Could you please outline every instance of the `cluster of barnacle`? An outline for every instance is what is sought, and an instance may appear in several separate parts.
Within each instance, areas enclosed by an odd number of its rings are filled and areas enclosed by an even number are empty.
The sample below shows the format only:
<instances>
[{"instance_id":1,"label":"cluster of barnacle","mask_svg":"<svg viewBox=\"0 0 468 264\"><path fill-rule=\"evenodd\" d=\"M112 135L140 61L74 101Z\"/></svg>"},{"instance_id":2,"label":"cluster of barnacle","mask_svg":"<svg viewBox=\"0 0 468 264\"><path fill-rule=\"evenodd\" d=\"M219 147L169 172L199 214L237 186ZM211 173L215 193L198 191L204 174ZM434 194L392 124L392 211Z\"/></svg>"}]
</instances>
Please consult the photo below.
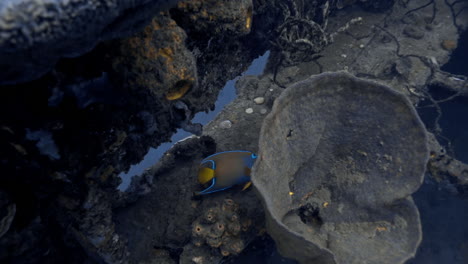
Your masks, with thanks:
<instances>
[{"instance_id":1,"label":"cluster of barnacle","mask_svg":"<svg viewBox=\"0 0 468 264\"><path fill-rule=\"evenodd\" d=\"M221 205L217 205L208 209L193 223L192 234L192 241L194 245L199 247L205 245L207 245L213 248L218 248L223 256L235 255L240 253L244 249L245 245L241 237L241 233L247 231L250 225L248 220L241 222L238 212L239 207L232 199L225 199Z\"/></svg>"}]
</instances>

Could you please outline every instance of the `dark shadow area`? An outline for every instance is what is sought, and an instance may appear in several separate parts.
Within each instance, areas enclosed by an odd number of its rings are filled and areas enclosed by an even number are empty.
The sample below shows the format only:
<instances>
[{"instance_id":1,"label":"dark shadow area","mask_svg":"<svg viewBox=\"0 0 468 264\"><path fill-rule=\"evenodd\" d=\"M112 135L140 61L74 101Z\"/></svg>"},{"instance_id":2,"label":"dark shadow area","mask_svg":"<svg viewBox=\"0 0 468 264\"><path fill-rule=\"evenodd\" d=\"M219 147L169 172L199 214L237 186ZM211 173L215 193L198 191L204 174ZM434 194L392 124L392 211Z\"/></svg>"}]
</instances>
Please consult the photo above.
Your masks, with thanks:
<instances>
[{"instance_id":1,"label":"dark shadow area","mask_svg":"<svg viewBox=\"0 0 468 264\"><path fill-rule=\"evenodd\" d=\"M468 162L468 98L460 96L448 101L439 104L442 115L441 115L438 123L442 131L437 137L439 141L447 150L450 155L463 162ZM436 107L428 107L433 103L427 100L418 107L418 112L427 129L433 133L435 130L435 123L438 115ZM429 92L435 100L442 100L454 94L453 92L438 86L429 87Z\"/></svg>"},{"instance_id":2,"label":"dark shadow area","mask_svg":"<svg viewBox=\"0 0 468 264\"><path fill-rule=\"evenodd\" d=\"M427 100L420 104L417 110L419 115L429 131L435 133L439 141L447 150L449 155L463 162L468 162L468 97L459 96L447 101L439 103L440 111L435 106L431 106L433 103ZM450 59L441 69L452 74L468 76L468 31L464 31L460 36L458 47L453 52ZM444 100L456 93L440 86L429 86L428 91L435 101ZM436 121L441 129L440 133L437 133Z\"/></svg>"},{"instance_id":3,"label":"dark shadow area","mask_svg":"<svg viewBox=\"0 0 468 264\"><path fill-rule=\"evenodd\" d=\"M277 250L274 240L270 236L266 235L258 238L249 244L247 248L243 250L241 254L234 258L231 258L221 263L224 264L260 264L258 263L267 264L299 264L296 261L282 257Z\"/></svg>"},{"instance_id":4,"label":"dark shadow area","mask_svg":"<svg viewBox=\"0 0 468 264\"><path fill-rule=\"evenodd\" d=\"M441 66L441 70L452 73L452 74L468 76L468 31L464 31L460 36L458 44L458 48L454 50L448 63L447 62L442 68Z\"/></svg>"},{"instance_id":5,"label":"dark shadow area","mask_svg":"<svg viewBox=\"0 0 468 264\"><path fill-rule=\"evenodd\" d=\"M406 263L410 264L450 263L455 264L468 263L468 200L459 194L456 186L447 182L438 182L427 176L425 182L413 196L420 212L423 232L423 240L415 258ZM439 104L440 108L429 106L433 103L428 100L419 105L418 110L419 115L429 131L436 132L436 121L440 128L437 138L442 145L447 149L449 155L463 162L468 162L468 98L460 96ZM453 53L449 62L443 66L442 70L459 75L468 75L468 32L464 32L460 37L458 47ZM432 86L427 89L434 100L443 100L451 96L455 93L440 86Z\"/></svg>"},{"instance_id":6,"label":"dark shadow area","mask_svg":"<svg viewBox=\"0 0 468 264\"><path fill-rule=\"evenodd\" d=\"M468 263L468 226L467 222L468 216L468 200L459 198L457 191L454 185L435 182L428 177L425 182L421 187L413 196L420 212L423 232L423 240L414 259L408 261L407 264L428 264L437 263L464 264Z\"/></svg>"}]
</instances>

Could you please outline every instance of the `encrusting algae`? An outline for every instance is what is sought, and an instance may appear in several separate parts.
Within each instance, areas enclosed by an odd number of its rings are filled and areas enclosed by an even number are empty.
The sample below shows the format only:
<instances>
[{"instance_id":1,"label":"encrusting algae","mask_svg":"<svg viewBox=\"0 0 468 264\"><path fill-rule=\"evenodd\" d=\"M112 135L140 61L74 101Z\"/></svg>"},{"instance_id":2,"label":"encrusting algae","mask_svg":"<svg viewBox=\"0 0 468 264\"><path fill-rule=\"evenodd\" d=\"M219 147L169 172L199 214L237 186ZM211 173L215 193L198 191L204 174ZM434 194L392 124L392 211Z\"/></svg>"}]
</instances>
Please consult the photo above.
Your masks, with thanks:
<instances>
[{"instance_id":1,"label":"encrusting algae","mask_svg":"<svg viewBox=\"0 0 468 264\"><path fill-rule=\"evenodd\" d=\"M175 21L171 19L167 13L161 13L155 17L147 27L140 33L135 36L122 40L119 53L113 60L113 67L118 76L122 76L124 84L132 89L150 89L155 96L165 100L176 100L181 98L195 86L197 82L197 74L195 58L185 45L186 34L184 30L177 25Z\"/></svg>"}]
</instances>

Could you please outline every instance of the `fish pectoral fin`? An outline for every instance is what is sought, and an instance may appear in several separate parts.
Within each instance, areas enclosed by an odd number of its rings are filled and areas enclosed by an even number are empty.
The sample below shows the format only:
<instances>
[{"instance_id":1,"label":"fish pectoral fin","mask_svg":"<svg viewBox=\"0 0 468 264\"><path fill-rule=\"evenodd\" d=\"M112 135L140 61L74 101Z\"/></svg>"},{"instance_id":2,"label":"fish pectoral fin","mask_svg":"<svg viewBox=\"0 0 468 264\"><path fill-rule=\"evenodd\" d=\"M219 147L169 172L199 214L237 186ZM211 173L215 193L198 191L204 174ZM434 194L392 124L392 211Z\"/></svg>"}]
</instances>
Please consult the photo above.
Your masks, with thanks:
<instances>
[{"instance_id":1,"label":"fish pectoral fin","mask_svg":"<svg viewBox=\"0 0 468 264\"><path fill-rule=\"evenodd\" d=\"M250 181L246 183L242 189L242 191L243 191L249 188L252 184L252 182Z\"/></svg>"}]
</instances>

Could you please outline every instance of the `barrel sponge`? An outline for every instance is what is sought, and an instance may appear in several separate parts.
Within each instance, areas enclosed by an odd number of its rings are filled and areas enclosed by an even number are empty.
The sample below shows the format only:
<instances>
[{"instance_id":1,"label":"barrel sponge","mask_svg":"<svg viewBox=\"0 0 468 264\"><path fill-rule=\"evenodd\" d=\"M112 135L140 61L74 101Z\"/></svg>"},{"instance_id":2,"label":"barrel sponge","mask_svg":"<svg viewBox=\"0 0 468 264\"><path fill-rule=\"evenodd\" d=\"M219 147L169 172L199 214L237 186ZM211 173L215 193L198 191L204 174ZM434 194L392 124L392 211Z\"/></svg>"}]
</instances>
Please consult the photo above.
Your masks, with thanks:
<instances>
[{"instance_id":1,"label":"barrel sponge","mask_svg":"<svg viewBox=\"0 0 468 264\"><path fill-rule=\"evenodd\" d=\"M301 263L396 263L403 263L414 255L421 240L421 225L417 208L410 195L421 186L428 159L428 152L426 131L414 108L405 96L384 85L355 77L344 72L318 74L288 87L276 101L270 114L265 118L260 135L259 146L259 160L253 168L252 181L263 201L267 215L267 230L277 243L278 250L286 256L297 259Z\"/></svg>"}]
</instances>

